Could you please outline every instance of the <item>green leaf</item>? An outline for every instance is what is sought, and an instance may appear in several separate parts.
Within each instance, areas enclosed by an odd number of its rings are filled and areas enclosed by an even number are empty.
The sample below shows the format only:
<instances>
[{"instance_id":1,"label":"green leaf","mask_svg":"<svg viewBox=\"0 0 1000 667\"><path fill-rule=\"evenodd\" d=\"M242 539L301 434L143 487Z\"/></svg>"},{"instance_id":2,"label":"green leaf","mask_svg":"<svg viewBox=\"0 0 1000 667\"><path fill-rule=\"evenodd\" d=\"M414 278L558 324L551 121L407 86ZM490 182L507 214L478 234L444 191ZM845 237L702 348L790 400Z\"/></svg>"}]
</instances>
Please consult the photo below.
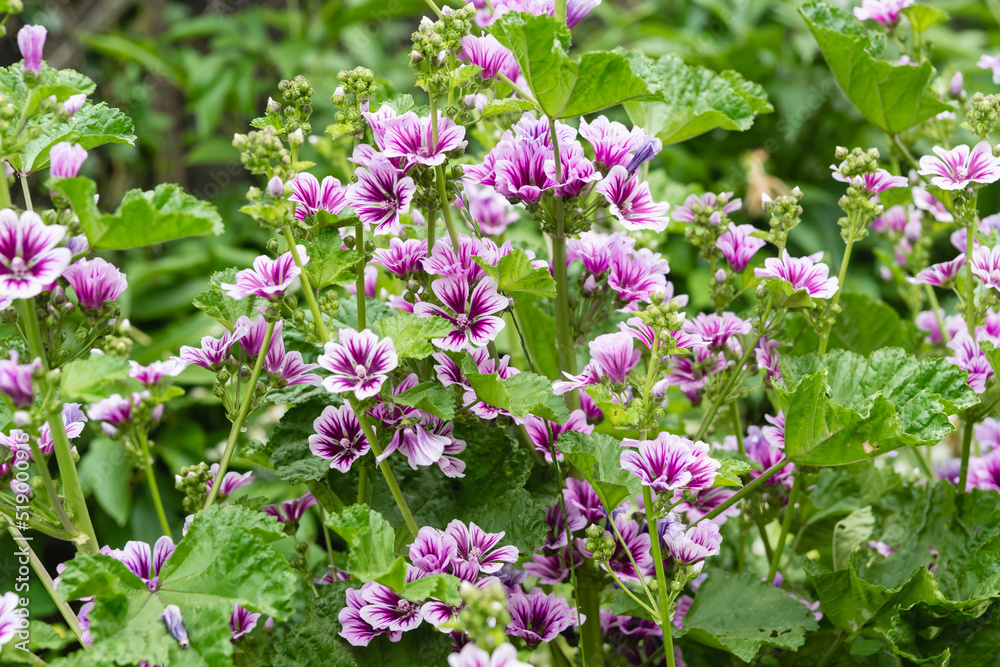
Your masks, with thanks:
<instances>
[{"instance_id":1,"label":"green leaf","mask_svg":"<svg viewBox=\"0 0 1000 667\"><path fill-rule=\"evenodd\" d=\"M717 128L733 131L745 131L751 127L757 114L774 112L762 86L745 80L735 70L717 73L703 67L688 65L675 55L665 55L654 61L636 52L630 52L627 57L662 101L652 102L629 102L625 106L633 122L661 139L665 145L681 142Z\"/></svg>"},{"instance_id":2,"label":"green leaf","mask_svg":"<svg viewBox=\"0 0 1000 667\"><path fill-rule=\"evenodd\" d=\"M289 630L288 634L275 646L275 653L269 664L273 667L352 667L357 664L351 654L351 649L338 634L342 629L337 614L346 606L345 595L346 583L338 583L331 586L320 587L320 596L312 601L307 618L303 622L294 624Z\"/></svg>"},{"instance_id":3,"label":"green leaf","mask_svg":"<svg viewBox=\"0 0 1000 667\"><path fill-rule=\"evenodd\" d=\"M978 403L978 397L965 383L966 373L940 358L917 360L899 348L882 348L866 357L842 350L833 351L822 357L815 355L782 358L781 366L786 388L777 387L778 399L786 417L786 455L797 463L813 465L839 465L869 458L908 445L917 446L935 444L955 428L949 420L950 415Z\"/></svg>"},{"instance_id":4,"label":"green leaf","mask_svg":"<svg viewBox=\"0 0 1000 667\"><path fill-rule=\"evenodd\" d=\"M845 349L859 354L868 355L878 349L886 347L901 347L909 353L916 352L921 336L911 321L902 319L895 309L883 301L864 294L852 292L843 292L839 304L843 310L837 317L837 324L830 333L829 349ZM817 349L819 337L803 317L793 315L786 319L784 338L797 341L788 354L805 354Z\"/></svg>"},{"instance_id":5,"label":"green leaf","mask_svg":"<svg viewBox=\"0 0 1000 667\"><path fill-rule=\"evenodd\" d=\"M646 83L634 70L629 60L619 53L603 52L585 53L576 63L567 54L570 44L570 30L552 17L513 12L504 15L490 26L490 32L505 46L511 50L541 111L551 119L570 118L591 113L629 101L651 97Z\"/></svg>"},{"instance_id":6,"label":"green leaf","mask_svg":"<svg viewBox=\"0 0 1000 667\"><path fill-rule=\"evenodd\" d=\"M313 242L305 244L309 260L305 268L314 289L322 289L331 285L342 286L355 283L357 277L354 270L361 258L361 254L353 250L341 249L342 239L337 229L328 227L320 230Z\"/></svg>"},{"instance_id":7,"label":"green leaf","mask_svg":"<svg viewBox=\"0 0 1000 667\"><path fill-rule=\"evenodd\" d=\"M70 197L74 210L80 217L81 224L91 246L97 249L123 249L146 246L195 235L219 235L223 229L222 219L213 205L186 193L176 184L160 184L152 191L131 190L126 193L116 212L112 214L94 215L96 208L79 200L78 185L73 184L75 197ZM56 181L57 189L62 181Z\"/></svg>"},{"instance_id":8,"label":"green leaf","mask_svg":"<svg viewBox=\"0 0 1000 667\"><path fill-rule=\"evenodd\" d=\"M803 5L799 10L816 39L840 87L865 118L886 133L893 135L916 125L952 107L941 102L929 86L935 70L928 60L916 65L894 65L881 59L885 40L873 38L873 31L867 31L848 12L821 2L813 1Z\"/></svg>"},{"instance_id":9,"label":"green leaf","mask_svg":"<svg viewBox=\"0 0 1000 667\"><path fill-rule=\"evenodd\" d=\"M806 289L801 289L795 290L793 286L786 280L775 278L767 278L761 281L765 286L769 293L773 298L777 306L788 310L813 308L815 303Z\"/></svg>"},{"instance_id":10,"label":"green leaf","mask_svg":"<svg viewBox=\"0 0 1000 667\"><path fill-rule=\"evenodd\" d=\"M239 300L234 299L221 289L221 283L234 284L238 269L231 267L222 271L213 273L210 279L210 287L197 296L192 302L194 306L222 324L231 331L234 327L236 321L240 316L252 317L260 298L253 296Z\"/></svg>"},{"instance_id":11,"label":"green leaf","mask_svg":"<svg viewBox=\"0 0 1000 667\"><path fill-rule=\"evenodd\" d=\"M537 372L554 381L561 377L556 349L552 342L557 339L555 318L537 305L537 298L529 295L524 295L517 299L513 307L520 333L524 339L525 345Z\"/></svg>"},{"instance_id":12,"label":"green leaf","mask_svg":"<svg viewBox=\"0 0 1000 667\"><path fill-rule=\"evenodd\" d=\"M423 359L438 350L429 342L436 338L442 338L448 335L452 329L451 323L444 319L436 316L420 317L408 312L402 312L392 317L375 322L375 327L383 338L391 338L398 356L402 358Z\"/></svg>"},{"instance_id":13,"label":"green leaf","mask_svg":"<svg viewBox=\"0 0 1000 667\"><path fill-rule=\"evenodd\" d=\"M42 130L41 134L27 143L21 154L11 159L12 165L17 169L33 172L46 168L49 164L49 152L52 146L61 142L76 143L89 150L108 143L134 145L136 139L132 121L119 110L111 108L102 102L98 104L88 103L71 117L67 123L48 126Z\"/></svg>"},{"instance_id":14,"label":"green leaf","mask_svg":"<svg viewBox=\"0 0 1000 667\"><path fill-rule=\"evenodd\" d=\"M949 21L950 16L947 12L939 8L921 4L917 5L912 5L903 8L901 13L905 15L909 20L914 31L920 33L935 25Z\"/></svg>"},{"instance_id":15,"label":"green leaf","mask_svg":"<svg viewBox=\"0 0 1000 667\"><path fill-rule=\"evenodd\" d=\"M76 400L86 402L96 402L116 392L111 390L110 384L127 381L129 371L128 361L116 355L100 354L92 354L85 358L68 362L61 369L61 395L64 400Z\"/></svg>"},{"instance_id":16,"label":"green leaf","mask_svg":"<svg viewBox=\"0 0 1000 667\"><path fill-rule=\"evenodd\" d=\"M279 478L291 484L324 479L331 467L329 461L316 456L310 451L308 437L315 433L313 423L327 405L337 402L334 396L330 395L289 409L283 416L273 431L268 443L270 459Z\"/></svg>"},{"instance_id":17,"label":"green leaf","mask_svg":"<svg viewBox=\"0 0 1000 667\"><path fill-rule=\"evenodd\" d=\"M640 480L634 475L622 469L620 464L621 454L624 449L621 442L610 436L598 433L586 434L570 431L560 435L555 447L575 466L594 489L604 505L610 511L618 506L625 500L639 495L641 491Z\"/></svg>"},{"instance_id":18,"label":"green leaf","mask_svg":"<svg viewBox=\"0 0 1000 667\"><path fill-rule=\"evenodd\" d=\"M683 627L679 634L709 646L730 652L745 662L751 662L761 647L767 646L795 651L804 644L806 630L815 630L818 626L811 613L805 606L780 589L762 581L759 575L750 573L735 574L713 569L707 579L699 588L693 603L684 618Z\"/></svg>"},{"instance_id":19,"label":"green leaf","mask_svg":"<svg viewBox=\"0 0 1000 667\"><path fill-rule=\"evenodd\" d=\"M834 530L832 549L834 570L840 570L847 566L848 559L857 547L871 536L875 523L875 518L869 505L855 511L837 523Z\"/></svg>"},{"instance_id":20,"label":"green leaf","mask_svg":"<svg viewBox=\"0 0 1000 667\"><path fill-rule=\"evenodd\" d=\"M124 527L128 520L132 505L132 496L129 481L134 465L127 455L123 444L99 435L91 441L86 452L81 458L79 466L79 476L84 488L92 493L101 507L119 526Z\"/></svg>"},{"instance_id":21,"label":"green leaf","mask_svg":"<svg viewBox=\"0 0 1000 667\"><path fill-rule=\"evenodd\" d=\"M297 578L284 558L270 549L267 544L285 536L275 518L235 505L217 505L196 514L190 528L159 573L159 589L154 593L121 563L105 555L79 555L67 564L58 590L70 600L93 595L96 603L90 617L94 644L87 656L98 664L137 664L140 660L180 667L220 667L232 665L229 621L234 603L280 620L290 616ZM188 649L181 648L158 617L169 603L181 608L190 642Z\"/></svg>"},{"instance_id":22,"label":"green leaf","mask_svg":"<svg viewBox=\"0 0 1000 667\"><path fill-rule=\"evenodd\" d=\"M722 486L731 486L742 487L743 483L739 476L753 469L750 463L742 460L724 457L714 457L721 462L721 466L717 472L713 487Z\"/></svg>"},{"instance_id":23,"label":"green leaf","mask_svg":"<svg viewBox=\"0 0 1000 667\"><path fill-rule=\"evenodd\" d=\"M398 395L391 397L394 403L417 408L434 415L445 421L453 421L455 414L455 395L450 389L443 387L439 382L425 382L415 386Z\"/></svg>"},{"instance_id":24,"label":"green leaf","mask_svg":"<svg viewBox=\"0 0 1000 667\"><path fill-rule=\"evenodd\" d=\"M562 399L553 393L551 383L548 379L531 372L521 372L502 381L496 373L485 374L475 373L465 373L470 385L480 400L489 405L502 409L519 418L532 414L562 424L568 419L569 413Z\"/></svg>"},{"instance_id":25,"label":"green leaf","mask_svg":"<svg viewBox=\"0 0 1000 667\"><path fill-rule=\"evenodd\" d=\"M439 574L421 578L406 584L400 594L403 598L413 601L422 601L428 598L435 598L450 605L457 606L461 605L461 598L458 592L459 587L462 582L454 576L446 574Z\"/></svg>"},{"instance_id":26,"label":"green leaf","mask_svg":"<svg viewBox=\"0 0 1000 667\"><path fill-rule=\"evenodd\" d=\"M501 115L508 113L516 113L520 114L526 111L536 110L534 104L525 100L510 98L494 99L488 100L484 106L480 119L486 119Z\"/></svg>"},{"instance_id":27,"label":"green leaf","mask_svg":"<svg viewBox=\"0 0 1000 667\"><path fill-rule=\"evenodd\" d=\"M348 563L351 573L362 581L371 581L391 571L396 561L394 553L395 532L391 524L377 512L366 505L360 504L345 508L341 513L328 515L325 524L347 542L350 548Z\"/></svg>"},{"instance_id":28,"label":"green leaf","mask_svg":"<svg viewBox=\"0 0 1000 667\"><path fill-rule=\"evenodd\" d=\"M498 291L511 295L528 294L539 296L555 297L556 293L555 282L547 268L534 269L529 258L523 249L517 249L501 258L496 267L480 257L473 257L474 261L498 284Z\"/></svg>"}]
</instances>

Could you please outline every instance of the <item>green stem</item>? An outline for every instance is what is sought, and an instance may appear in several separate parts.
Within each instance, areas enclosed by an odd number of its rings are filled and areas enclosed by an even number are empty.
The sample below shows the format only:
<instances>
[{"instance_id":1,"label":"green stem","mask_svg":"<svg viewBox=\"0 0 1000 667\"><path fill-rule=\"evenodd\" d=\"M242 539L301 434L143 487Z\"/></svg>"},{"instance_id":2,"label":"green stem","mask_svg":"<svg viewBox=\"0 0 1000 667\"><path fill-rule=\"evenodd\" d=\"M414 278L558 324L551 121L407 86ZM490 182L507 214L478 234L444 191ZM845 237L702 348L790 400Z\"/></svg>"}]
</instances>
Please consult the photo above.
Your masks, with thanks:
<instances>
[{"instance_id":1,"label":"green stem","mask_svg":"<svg viewBox=\"0 0 1000 667\"><path fill-rule=\"evenodd\" d=\"M961 457L961 463L958 487L958 492L960 495L965 493L968 476L968 469L974 425L975 423L973 419L967 418L964 426Z\"/></svg>"},{"instance_id":2,"label":"green stem","mask_svg":"<svg viewBox=\"0 0 1000 667\"><path fill-rule=\"evenodd\" d=\"M537 106L537 103L531 94L521 88L513 81L505 75L501 73L498 73L499 78L509 87L523 99Z\"/></svg>"},{"instance_id":3,"label":"green stem","mask_svg":"<svg viewBox=\"0 0 1000 667\"><path fill-rule=\"evenodd\" d=\"M296 242L291 229L289 225L284 225L283 232L294 262L301 272L299 276L303 292L308 303L319 333L321 338L324 343L330 341L330 335L325 323L322 313L320 309L314 292L298 251Z\"/></svg>"},{"instance_id":4,"label":"green stem","mask_svg":"<svg viewBox=\"0 0 1000 667\"><path fill-rule=\"evenodd\" d=\"M795 508L801 488L801 471L796 470L793 474L793 485L789 497L781 527L781 532L771 562L767 580L769 582L773 582L776 575L790 528Z\"/></svg>"},{"instance_id":5,"label":"green stem","mask_svg":"<svg viewBox=\"0 0 1000 667\"><path fill-rule=\"evenodd\" d=\"M824 667L829 661L834 654L836 649L845 638L845 633L842 629L837 635L834 641L818 663L817 662L817 667Z\"/></svg>"},{"instance_id":6,"label":"green stem","mask_svg":"<svg viewBox=\"0 0 1000 667\"><path fill-rule=\"evenodd\" d=\"M75 526L66 513L48 469L48 464L36 442L29 438L29 444L35 464L41 478L46 493L56 515L64 529L72 536L80 535L79 529Z\"/></svg>"},{"instance_id":7,"label":"green stem","mask_svg":"<svg viewBox=\"0 0 1000 667\"><path fill-rule=\"evenodd\" d=\"M908 449L913 453L919 467L928 479L934 479L934 475L930 465L920 450L917 446L913 446Z\"/></svg>"},{"instance_id":8,"label":"green stem","mask_svg":"<svg viewBox=\"0 0 1000 667\"><path fill-rule=\"evenodd\" d=\"M745 455L745 445L739 412L739 407L737 401L735 400L730 404L731 416L738 447L738 451L741 455Z\"/></svg>"},{"instance_id":9,"label":"green stem","mask_svg":"<svg viewBox=\"0 0 1000 667\"><path fill-rule=\"evenodd\" d=\"M615 521L609 521L616 538L624 550L630 562L637 573L642 587L650 604L656 606L656 602L653 595L646 582L645 577L636 562L632 553L620 532Z\"/></svg>"},{"instance_id":10,"label":"green stem","mask_svg":"<svg viewBox=\"0 0 1000 667\"><path fill-rule=\"evenodd\" d=\"M924 286L927 297L936 318L941 333L942 343L946 345L949 341L949 337L943 312L940 306L933 288L930 284L925 283Z\"/></svg>"},{"instance_id":11,"label":"green stem","mask_svg":"<svg viewBox=\"0 0 1000 667\"><path fill-rule=\"evenodd\" d=\"M766 523L763 518L759 517L756 520L756 525L758 529L764 549L766 558L769 563L773 561L774 557L774 551L767 535Z\"/></svg>"},{"instance_id":12,"label":"green stem","mask_svg":"<svg viewBox=\"0 0 1000 667\"><path fill-rule=\"evenodd\" d=\"M667 585L663 561L660 546L658 527L653 509L653 501L650 487L643 485L642 489L646 515L651 539L651 554L654 560L657 581L660 621L668 664L673 666L672 621L670 613L670 590Z\"/></svg>"},{"instance_id":13,"label":"green stem","mask_svg":"<svg viewBox=\"0 0 1000 667\"><path fill-rule=\"evenodd\" d=\"M840 269L838 281L838 288L830 304L831 317L834 317L833 312L839 301L840 296L844 288L844 283L849 262L851 257L853 245L855 240L854 223L852 219L851 226L851 232L848 238ZM818 352L821 355L825 354L828 345L831 327L827 327L821 337Z\"/></svg>"},{"instance_id":14,"label":"green stem","mask_svg":"<svg viewBox=\"0 0 1000 667\"><path fill-rule=\"evenodd\" d=\"M145 472L147 481L160 523L164 534L173 540L160 495L154 473L152 460L149 449L148 438L144 431L137 429L137 435L142 452ZM213 485L221 485L222 476L218 476Z\"/></svg>"},{"instance_id":15,"label":"green stem","mask_svg":"<svg viewBox=\"0 0 1000 667\"><path fill-rule=\"evenodd\" d=\"M426 219L427 233L427 241L428 247L427 256L430 257L432 255L435 242L436 230L436 219L437 213L436 208L431 207L428 215Z\"/></svg>"},{"instance_id":16,"label":"green stem","mask_svg":"<svg viewBox=\"0 0 1000 667\"><path fill-rule=\"evenodd\" d=\"M438 7L433 0L425 0L428 5L435 14L439 17L441 16L441 11Z\"/></svg>"},{"instance_id":17,"label":"green stem","mask_svg":"<svg viewBox=\"0 0 1000 667\"><path fill-rule=\"evenodd\" d=\"M386 458L378 464L384 476L395 501L411 534L415 538L419 530L418 526L409 508ZM370 422L367 414L360 409L358 402L353 395L348 395L348 400L357 418L372 451L377 458L381 456L382 451Z\"/></svg>"},{"instance_id":18,"label":"green stem","mask_svg":"<svg viewBox=\"0 0 1000 667\"><path fill-rule=\"evenodd\" d=\"M734 368L733 374L727 378L720 393L712 402L701 423L695 439L700 440L705 434L719 408L728 400L728 396L738 380L742 376L742 372L750 356L754 351L763 334L758 334L752 344L748 346L740 360Z\"/></svg>"},{"instance_id":19,"label":"green stem","mask_svg":"<svg viewBox=\"0 0 1000 667\"><path fill-rule=\"evenodd\" d=\"M53 446L60 474L65 502L67 507L73 515L73 522L78 530L76 541L78 550L87 553L97 553L99 548L74 460L71 445L68 439L61 415L61 407L57 402L55 410L50 410L47 419L53 440ZM48 371L49 366L45 353L33 299L18 300L17 306L30 353L33 357L41 360L43 370ZM41 395L48 395L50 387L47 374L38 382ZM58 499L52 499L55 504Z\"/></svg>"},{"instance_id":20,"label":"green stem","mask_svg":"<svg viewBox=\"0 0 1000 667\"><path fill-rule=\"evenodd\" d=\"M17 521L26 523L27 527L59 540L70 541L74 541L74 535L70 534L38 521L29 517L20 519ZM16 514L15 510L0 503L0 514L12 519L16 519Z\"/></svg>"},{"instance_id":21,"label":"green stem","mask_svg":"<svg viewBox=\"0 0 1000 667\"><path fill-rule=\"evenodd\" d=\"M275 326L275 321L267 323L263 341L246 387L244 397L233 422L215 480L204 505L204 509L210 508L217 498L222 485L221 481L225 475L235 450L239 435L250 412L256 393L256 387L272 337Z\"/></svg>"},{"instance_id":22,"label":"green stem","mask_svg":"<svg viewBox=\"0 0 1000 667\"><path fill-rule=\"evenodd\" d=\"M556 196L556 230L552 237L552 261L554 277L557 287L555 314L557 333L557 346L560 370L570 375L577 375L574 339L570 315L566 249L565 215L563 198ZM556 184L561 183L562 171L558 137L554 119L549 119L550 139L553 144L555 177ZM566 393L566 400L570 410L577 409L580 404L577 389Z\"/></svg>"},{"instance_id":23,"label":"green stem","mask_svg":"<svg viewBox=\"0 0 1000 667\"><path fill-rule=\"evenodd\" d=\"M441 201L441 208L451 242L457 254L459 247L459 243L452 216L450 201L447 200L446 179L443 165L438 165L435 167L438 190Z\"/></svg>"},{"instance_id":24,"label":"green stem","mask_svg":"<svg viewBox=\"0 0 1000 667\"><path fill-rule=\"evenodd\" d=\"M567 0L555 0L554 15L557 22L563 25L567 25Z\"/></svg>"},{"instance_id":25,"label":"green stem","mask_svg":"<svg viewBox=\"0 0 1000 667\"><path fill-rule=\"evenodd\" d=\"M28 185L27 179L27 175L19 172L19 176L22 188L25 204L27 210L33 210L32 201L30 193L30 189Z\"/></svg>"},{"instance_id":26,"label":"green stem","mask_svg":"<svg viewBox=\"0 0 1000 667\"><path fill-rule=\"evenodd\" d=\"M586 618L580 629L580 643L581 647L585 646L587 655L590 659L590 663L583 663L584 667L602 667L603 638L600 625L599 613L600 607L600 588L595 581L588 581L586 579L578 589L579 605L584 611Z\"/></svg>"},{"instance_id":27,"label":"green stem","mask_svg":"<svg viewBox=\"0 0 1000 667\"><path fill-rule=\"evenodd\" d=\"M77 617L68 604L57 592L53 581L47 572L44 566L29 544L29 538L25 538L16 527L13 522L7 519L7 528L15 542L20 543L22 551L27 551L30 563L34 571L66 622L84 648L89 651L89 647L83 641L83 634Z\"/></svg>"},{"instance_id":28,"label":"green stem","mask_svg":"<svg viewBox=\"0 0 1000 667\"><path fill-rule=\"evenodd\" d=\"M965 306L965 318L969 335L975 340L975 307L974 298L975 278L972 272L975 236L975 216L973 216L973 222L967 226L966 261L966 283Z\"/></svg>"},{"instance_id":29,"label":"green stem","mask_svg":"<svg viewBox=\"0 0 1000 667\"><path fill-rule=\"evenodd\" d=\"M920 173L921 167L907 148L901 143L896 135L892 134L889 137L892 143L907 160L925 184L930 184L926 176Z\"/></svg>"},{"instance_id":30,"label":"green stem","mask_svg":"<svg viewBox=\"0 0 1000 667\"><path fill-rule=\"evenodd\" d=\"M10 208L12 204L9 188L8 178L5 174L0 177L0 208Z\"/></svg>"},{"instance_id":31,"label":"green stem","mask_svg":"<svg viewBox=\"0 0 1000 667\"><path fill-rule=\"evenodd\" d=\"M758 487L762 485L775 474L792 462L787 457L780 460L763 472L760 476L753 480L720 505L710 512L691 524L692 526L704 520L711 520L718 516Z\"/></svg>"},{"instance_id":32,"label":"green stem","mask_svg":"<svg viewBox=\"0 0 1000 667\"><path fill-rule=\"evenodd\" d=\"M363 224L359 223L356 227L355 234L355 249L362 255L356 269L358 274L356 281L358 330L363 332L367 327L366 310L365 277L365 265L364 228Z\"/></svg>"}]
</instances>

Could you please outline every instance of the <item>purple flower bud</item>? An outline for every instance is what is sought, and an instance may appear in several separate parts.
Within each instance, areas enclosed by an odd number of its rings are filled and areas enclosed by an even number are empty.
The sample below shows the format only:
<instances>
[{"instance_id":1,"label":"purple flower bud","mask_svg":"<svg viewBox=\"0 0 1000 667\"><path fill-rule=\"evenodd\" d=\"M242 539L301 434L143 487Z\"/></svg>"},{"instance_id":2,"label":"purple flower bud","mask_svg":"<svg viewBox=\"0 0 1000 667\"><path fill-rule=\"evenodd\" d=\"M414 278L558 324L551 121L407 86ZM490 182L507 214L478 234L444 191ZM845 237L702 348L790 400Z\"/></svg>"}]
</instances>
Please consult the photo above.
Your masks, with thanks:
<instances>
[{"instance_id":1,"label":"purple flower bud","mask_svg":"<svg viewBox=\"0 0 1000 667\"><path fill-rule=\"evenodd\" d=\"M10 397L15 406L23 406L30 405L34 399L32 383L32 376L35 369L40 368L41 364L40 359L28 364L18 364L18 351L10 350L10 359L0 361L0 391Z\"/></svg>"},{"instance_id":2,"label":"purple flower bud","mask_svg":"<svg viewBox=\"0 0 1000 667\"><path fill-rule=\"evenodd\" d=\"M633 157L626 168L629 174L633 173L642 164L651 160L662 150L662 141L655 137L646 136L642 144L636 150Z\"/></svg>"},{"instance_id":3,"label":"purple flower bud","mask_svg":"<svg viewBox=\"0 0 1000 667\"><path fill-rule=\"evenodd\" d=\"M284 191L284 184L279 176L273 176L268 182L266 190L268 195L277 198L283 197Z\"/></svg>"},{"instance_id":4,"label":"purple flower bud","mask_svg":"<svg viewBox=\"0 0 1000 667\"><path fill-rule=\"evenodd\" d=\"M726 272L722 269L718 269L715 274L715 280L720 283L726 281Z\"/></svg>"},{"instance_id":5,"label":"purple flower bud","mask_svg":"<svg viewBox=\"0 0 1000 667\"><path fill-rule=\"evenodd\" d=\"M41 70L42 57L47 31L44 26L36 25L26 25L18 32L17 39L19 48L24 58L24 70L39 74Z\"/></svg>"},{"instance_id":6,"label":"purple flower bud","mask_svg":"<svg viewBox=\"0 0 1000 667\"><path fill-rule=\"evenodd\" d=\"M63 108L68 114L73 115L82 108L86 101L87 95L83 93L79 93L68 97L63 103Z\"/></svg>"},{"instance_id":7,"label":"purple flower bud","mask_svg":"<svg viewBox=\"0 0 1000 667\"><path fill-rule=\"evenodd\" d=\"M957 97L961 95L963 91L964 79L962 72L957 72L950 81L949 90L949 94L954 97Z\"/></svg>"},{"instance_id":8,"label":"purple flower bud","mask_svg":"<svg viewBox=\"0 0 1000 667\"><path fill-rule=\"evenodd\" d=\"M125 274L121 273L114 265L100 258L89 260L82 258L64 270L63 275L77 295L79 306L85 310L100 310L105 302L116 300L128 286Z\"/></svg>"},{"instance_id":9,"label":"purple flower bud","mask_svg":"<svg viewBox=\"0 0 1000 667\"><path fill-rule=\"evenodd\" d=\"M190 642L188 638L187 632L183 624L183 617L178 606L174 605L167 605L163 613L158 618L164 622L169 632L178 642L181 647L186 649L190 646Z\"/></svg>"},{"instance_id":10,"label":"purple flower bud","mask_svg":"<svg viewBox=\"0 0 1000 667\"><path fill-rule=\"evenodd\" d=\"M76 177L88 154L86 150L80 145L67 142L60 142L52 147L50 151L50 174L52 178L72 178Z\"/></svg>"}]
</instances>

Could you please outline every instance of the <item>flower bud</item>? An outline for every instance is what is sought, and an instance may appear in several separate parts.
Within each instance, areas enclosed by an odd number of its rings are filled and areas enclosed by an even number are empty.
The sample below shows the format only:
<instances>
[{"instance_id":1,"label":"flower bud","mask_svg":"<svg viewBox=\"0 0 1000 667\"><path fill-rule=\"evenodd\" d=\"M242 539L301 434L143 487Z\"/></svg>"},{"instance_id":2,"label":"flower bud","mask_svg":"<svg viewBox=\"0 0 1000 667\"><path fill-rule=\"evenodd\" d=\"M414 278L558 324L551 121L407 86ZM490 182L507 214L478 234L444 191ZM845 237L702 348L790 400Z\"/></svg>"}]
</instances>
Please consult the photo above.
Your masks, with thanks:
<instances>
[{"instance_id":1,"label":"flower bud","mask_svg":"<svg viewBox=\"0 0 1000 667\"><path fill-rule=\"evenodd\" d=\"M275 175L268 182L266 190L268 195L272 197L279 198L283 197L284 193L284 184L279 176Z\"/></svg>"},{"instance_id":2,"label":"flower bud","mask_svg":"<svg viewBox=\"0 0 1000 667\"><path fill-rule=\"evenodd\" d=\"M36 75L40 74L44 46L47 34L46 27L38 25L25 25L18 33L17 38L18 46L24 59L24 72L32 72Z\"/></svg>"}]
</instances>

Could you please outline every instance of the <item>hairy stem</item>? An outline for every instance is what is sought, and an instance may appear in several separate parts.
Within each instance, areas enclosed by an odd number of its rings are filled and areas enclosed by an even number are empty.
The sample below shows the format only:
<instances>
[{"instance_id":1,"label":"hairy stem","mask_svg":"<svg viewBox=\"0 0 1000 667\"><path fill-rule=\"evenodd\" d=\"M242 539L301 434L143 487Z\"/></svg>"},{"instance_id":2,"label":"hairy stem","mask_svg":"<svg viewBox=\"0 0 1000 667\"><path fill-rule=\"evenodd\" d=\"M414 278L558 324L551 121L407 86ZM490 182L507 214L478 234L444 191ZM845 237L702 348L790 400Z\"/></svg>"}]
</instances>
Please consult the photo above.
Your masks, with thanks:
<instances>
[{"instance_id":1,"label":"hairy stem","mask_svg":"<svg viewBox=\"0 0 1000 667\"><path fill-rule=\"evenodd\" d=\"M765 471L758 477L750 482L736 493L713 510L691 524L692 526L704 520L711 520L718 516L763 484L775 474L792 462L788 457L781 459Z\"/></svg>"},{"instance_id":2,"label":"hairy stem","mask_svg":"<svg viewBox=\"0 0 1000 667\"><path fill-rule=\"evenodd\" d=\"M773 582L778 569L791 524L799 494L801 490L801 471L797 470L793 472L793 485L789 497L784 516L778 541L773 554L767 579L767 582Z\"/></svg>"},{"instance_id":3,"label":"hairy stem","mask_svg":"<svg viewBox=\"0 0 1000 667\"><path fill-rule=\"evenodd\" d=\"M971 449L971 445L975 421L967 416L964 426L961 457L960 475L958 485L958 494L965 494L968 475L968 467Z\"/></svg>"},{"instance_id":4,"label":"hairy stem","mask_svg":"<svg viewBox=\"0 0 1000 667\"><path fill-rule=\"evenodd\" d=\"M297 245L291 229L289 225L284 225L283 232L294 262L301 272L299 276L303 292L307 301L321 339L324 343L330 341L330 334L324 320L313 289L297 249Z\"/></svg>"},{"instance_id":5,"label":"hairy stem","mask_svg":"<svg viewBox=\"0 0 1000 667\"><path fill-rule=\"evenodd\" d=\"M457 254L459 247L458 236L454 224L452 215L451 206L447 198L446 179L443 165L437 165L435 168L438 190L441 201L441 208L449 236L453 247Z\"/></svg>"},{"instance_id":6,"label":"hairy stem","mask_svg":"<svg viewBox=\"0 0 1000 667\"><path fill-rule=\"evenodd\" d=\"M657 582L660 622L668 665L674 666L674 655L672 641L672 620L670 612L671 595L666 580L657 522L654 514L652 494L649 486L643 485L642 489L646 516L649 528L651 547L651 555L653 556Z\"/></svg>"},{"instance_id":7,"label":"hairy stem","mask_svg":"<svg viewBox=\"0 0 1000 667\"><path fill-rule=\"evenodd\" d=\"M847 268L849 264L855 239L853 220L850 224L852 225L851 232L848 238L840 269L837 290L830 304L831 317L834 317L833 312L839 301L840 296L843 291ZM831 328L826 328L821 337L818 352L821 355L825 354L828 345Z\"/></svg>"},{"instance_id":8,"label":"hairy stem","mask_svg":"<svg viewBox=\"0 0 1000 667\"><path fill-rule=\"evenodd\" d=\"M365 268L366 264L365 259L364 225L360 223L355 227L355 249L362 255L356 269L358 273L355 284L357 295L357 309L358 331L362 331L367 328L366 309L365 276Z\"/></svg>"},{"instance_id":9,"label":"hairy stem","mask_svg":"<svg viewBox=\"0 0 1000 667\"><path fill-rule=\"evenodd\" d=\"M556 230L552 237L552 263L554 277L557 287L555 314L557 333L557 346L560 371L573 375L577 375L574 339L569 306L569 294L566 255L566 242L564 202L561 197L556 196ZM556 184L561 183L562 171L558 137L554 119L549 119L550 139L553 144L555 176ZM578 391L574 389L565 395L570 410L577 409L580 405Z\"/></svg>"},{"instance_id":10,"label":"hairy stem","mask_svg":"<svg viewBox=\"0 0 1000 667\"><path fill-rule=\"evenodd\" d=\"M210 508L217 498L222 485L221 481L225 475L235 450L239 435L250 412L256 392L256 387L272 337L276 322L267 322L263 341L246 387L244 397L233 422L215 480L204 505L204 509Z\"/></svg>"},{"instance_id":11,"label":"hairy stem","mask_svg":"<svg viewBox=\"0 0 1000 667\"><path fill-rule=\"evenodd\" d=\"M933 287L925 282L924 287L929 303L934 314L940 330L943 344L948 344L950 337L946 327L946 323L943 311L940 306Z\"/></svg>"},{"instance_id":12,"label":"hairy stem","mask_svg":"<svg viewBox=\"0 0 1000 667\"><path fill-rule=\"evenodd\" d=\"M142 452L145 473L158 518L160 522L164 534L173 540L172 534L165 513L155 477L153 469L153 462L150 454L147 435L144 431L137 429L137 436ZM213 485L217 484L221 486L221 477L217 477Z\"/></svg>"}]
</instances>

